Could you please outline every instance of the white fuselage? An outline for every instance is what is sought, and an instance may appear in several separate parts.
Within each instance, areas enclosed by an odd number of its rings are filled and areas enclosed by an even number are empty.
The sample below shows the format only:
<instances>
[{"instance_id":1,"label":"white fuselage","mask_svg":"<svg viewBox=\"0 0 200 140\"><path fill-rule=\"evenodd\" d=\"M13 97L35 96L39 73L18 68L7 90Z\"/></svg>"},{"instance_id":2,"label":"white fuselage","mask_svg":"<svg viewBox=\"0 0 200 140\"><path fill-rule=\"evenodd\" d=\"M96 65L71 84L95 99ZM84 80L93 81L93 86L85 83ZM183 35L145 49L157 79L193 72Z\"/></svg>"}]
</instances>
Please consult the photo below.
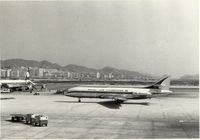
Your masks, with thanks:
<instances>
[{"instance_id":1,"label":"white fuselage","mask_svg":"<svg viewBox=\"0 0 200 140\"><path fill-rule=\"evenodd\" d=\"M27 83L31 80L0 80L0 85L5 84L22 84L20 83L24 84L22 83Z\"/></svg>"},{"instance_id":2,"label":"white fuselage","mask_svg":"<svg viewBox=\"0 0 200 140\"><path fill-rule=\"evenodd\" d=\"M81 86L79 87L75 87L68 89L68 93L79 92L92 92L107 93L127 93L142 94L140 95L144 94L147 95L145 94L150 94L150 89L133 88L124 88L118 87L120 88L114 87L87 87Z\"/></svg>"},{"instance_id":3,"label":"white fuselage","mask_svg":"<svg viewBox=\"0 0 200 140\"><path fill-rule=\"evenodd\" d=\"M64 95L73 97L82 98L116 98L133 99L142 99L151 98L152 96L152 92L151 94L150 89L131 88L125 87L105 87L83 86L78 86L80 87L75 87L68 89L68 90L67 94Z\"/></svg>"},{"instance_id":4,"label":"white fuselage","mask_svg":"<svg viewBox=\"0 0 200 140\"><path fill-rule=\"evenodd\" d=\"M35 83L34 83L30 80L0 80L0 86L4 85L4 84L8 86L10 88L18 87L25 86L35 85Z\"/></svg>"},{"instance_id":5,"label":"white fuselage","mask_svg":"<svg viewBox=\"0 0 200 140\"><path fill-rule=\"evenodd\" d=\"M164 76L164 77L158 80L153 84L148 86L140 87L130 87L126 86L126 87L118 85L119 86L103 85L86 85L75 87L68 89L68 92L64 95L68 96L80 98L103 98L114 99L118 101L124 101L130 99L144 99L151 98L152 96L152 94L156 94L171 93L171 92L169 89L170 82L169 81L169 76Z\"/></svg>"}]
</instances>

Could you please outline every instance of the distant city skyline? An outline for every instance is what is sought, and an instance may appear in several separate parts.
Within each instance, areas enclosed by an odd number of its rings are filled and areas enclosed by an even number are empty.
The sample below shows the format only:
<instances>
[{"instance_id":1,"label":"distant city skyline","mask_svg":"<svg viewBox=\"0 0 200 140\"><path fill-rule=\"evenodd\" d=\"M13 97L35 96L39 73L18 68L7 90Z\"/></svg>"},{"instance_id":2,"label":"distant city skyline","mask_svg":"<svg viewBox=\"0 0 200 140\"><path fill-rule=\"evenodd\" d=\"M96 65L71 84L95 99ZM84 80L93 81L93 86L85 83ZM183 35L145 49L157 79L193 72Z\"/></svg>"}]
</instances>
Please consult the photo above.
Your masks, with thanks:
<instances>
[{"instance_id":1,"label":"distant city skyline","mask_svg":"<svg viewBox=\"0 0 200 140\"><path fill-rule=\"evenodd\" d=\"M197 0L190 1L186 0L147 0L134 0L132 1L93 1L37 2L1 2L0 16L1 60L16 58L20 58L28 60L35 60L40 61L45 60L62 65L72 64L84 66L97 69L107 66L139 72L152 74L158 76L165 74L169 74L174 78L178 78L183 75L188 74L199 74L198 33L198 4Z\"/></svg>"},{"instance_id":2,"label":"distant city skyline","mask_svg":"<svg viewBox=\"0 0 200 140\"><path fill-rule=\"evenodd\" d=\"M112 68L120 70L125 70L138 72L142 74L145 74L151 76L155 77L154 76L158 77L160 75L155 75L154 73L154 75L150 73L146 72L141 72L139 71L126 69L109 66L106 66L98 68L90 67L79 64L80 65L76 64L70 64L62 65L58 63L52 62L48 60L32 60L32 59L29 61L35 61L40 62L45 61L49 62L53 64L57 64L61 66L62 67L64 67L70 65L81 66L82 68L82 66L91 69L89 68L97 70L97 73L101 71L102 70L101 69L109 67L110 68ZM193 76L197 75L200 73L195 73L193 74L186 74L182 75L179 77L171 77L174 78L180 78L184 76L189 76L187 75ZM24 60L28 60L30 59L16 58L12 58L10 59L6 59L1 61L10 60L15 60L17 59L22 60L20 59ZM29 68L27 67L21 66L24 68ZM36 67L39 68L44 68L42 67ZM35 68L33 67L28 67L31 68ZM57 68L54 68L51 70L55 69ZM100 71L98 71L99 69Z\"/></svg>"}]
</instances>

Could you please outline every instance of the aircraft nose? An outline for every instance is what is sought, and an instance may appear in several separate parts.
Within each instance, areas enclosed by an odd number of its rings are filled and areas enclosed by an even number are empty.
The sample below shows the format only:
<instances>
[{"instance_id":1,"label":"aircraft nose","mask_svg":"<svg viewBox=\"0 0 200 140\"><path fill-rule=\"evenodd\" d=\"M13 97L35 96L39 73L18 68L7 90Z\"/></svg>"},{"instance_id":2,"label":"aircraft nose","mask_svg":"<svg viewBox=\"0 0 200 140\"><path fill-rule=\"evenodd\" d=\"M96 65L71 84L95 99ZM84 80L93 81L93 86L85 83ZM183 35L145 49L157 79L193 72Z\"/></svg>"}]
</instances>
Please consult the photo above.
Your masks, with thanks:
<instances>
[{"instance_id":1,"label":"aircraft nose","mask_svg":"<svg viewBox=\"0 0 200 140\"><path fill-rule=\"evenodd\" d=\"M147 98L151 99L152 97L152 93L148 93L147 96Z\"/></svg>"},{"instance_id":2,"label":"aircraft nose","mask_svg":"<svg viewBox=\"0 0 200 140\"><path fill-rule=\"evenodd\" d=\"M71 94L66 92L65 95L66 96L71 96Z\"/></svg>"},{"instance_id":3,"label":"aircraft nose","mask_svg":"<svg viewBox=\"0 0 200 140\"><path fill-rule=\"evenodd\" d=\"M70 96L70 94L67 89L64 93L65 96Z\"/></svg>"}]
</instances>

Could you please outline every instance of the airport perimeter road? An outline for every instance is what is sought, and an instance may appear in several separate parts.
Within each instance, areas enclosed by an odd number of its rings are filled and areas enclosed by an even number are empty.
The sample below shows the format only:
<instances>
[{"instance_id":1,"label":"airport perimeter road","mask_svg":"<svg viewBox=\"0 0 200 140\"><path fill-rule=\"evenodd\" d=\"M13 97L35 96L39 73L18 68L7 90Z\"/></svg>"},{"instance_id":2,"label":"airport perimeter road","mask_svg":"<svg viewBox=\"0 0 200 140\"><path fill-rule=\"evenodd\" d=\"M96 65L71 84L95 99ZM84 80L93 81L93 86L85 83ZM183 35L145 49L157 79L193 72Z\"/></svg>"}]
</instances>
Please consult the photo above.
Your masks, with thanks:
<instances>
[{"instance_id":1,"label":"airport perimeter road","mask_svg":"<svg viewBox=\"0 0 200 140\"><path fill-rule=\"evenodd\" d=\"M59 95L44 95L34 96L27 93L12 94L2 95L1 98L1 138L5 139L12 138L10 139L19 138L17 139L38 138L40 139L45 138L49 139L54 138L73 138L77 139L82 138L88 138L92 139L99 138L105 139L114 138L120 139L122 138L126 139L131 138L199 138L199 112L198 105L199 99L198 92L186 93L176 93L172 95L154 98L150 100L131 100L121 105L113 103L108 100L94 99L82 99L82 103L78 103L76 98L72 98ZM9 121L10 119L9 114L13 113L38 113L50 116L49 117L49 122L48 127L33 127L33 126L21 123L16 123Z\"/></svg>"}]
</instances>

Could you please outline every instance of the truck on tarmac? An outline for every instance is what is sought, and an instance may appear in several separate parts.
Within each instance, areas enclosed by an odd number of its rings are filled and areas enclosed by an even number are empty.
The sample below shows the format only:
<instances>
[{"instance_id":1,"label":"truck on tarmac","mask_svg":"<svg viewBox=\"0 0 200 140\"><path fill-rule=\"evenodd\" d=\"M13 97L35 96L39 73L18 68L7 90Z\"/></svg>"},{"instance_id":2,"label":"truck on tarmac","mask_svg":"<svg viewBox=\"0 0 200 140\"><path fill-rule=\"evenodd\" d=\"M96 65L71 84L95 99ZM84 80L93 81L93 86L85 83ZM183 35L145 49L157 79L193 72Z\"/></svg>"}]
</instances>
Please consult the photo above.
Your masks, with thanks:
<instances>
[{"instance_id":1,"label":"truck on tarmac","mask_svg":"<svg viewBox=\"0 0 200 140\"><path fill-rule=\"evenodd\" d=\"M48 116L40 115L36 115L32 120L32 125L37 126L47 126L48 122Z\"/></svg>"},{"instance_id":2,"label":"truck on tarmac","mask_svg":"<svg viewBox=\"0 0 200 140\"><path fill-rule=\"evenodd\" d=\"M48 122L48 116L46 116L38 114L11 114L11 119L12 121L23 122L26 124L32 124L34 126L47 126Z\"/></svg>"},{"instance_id":3,"label":"truck on tarmac","mask_svg":"<svg viewBox=\"0 0 200 140\"><path fill-rule=\"evenodd\" d=\"M22 114L12 114L10 115L11 117L11 121L17 121L15 122L23 121L25 119L26 115Z\"/></svg>"},{"instance_id":4,"label":"truck on tarmac","mask_svg":"<svg viewBox=\"0 0 200 140\"><path fill-rule=\"evenodd\" d=\"M35 116L40 115L38 114L26 114L26 116L24 122L24 123L31 124L32 124L32 121Z\"/></svg>"}]
</instances>

